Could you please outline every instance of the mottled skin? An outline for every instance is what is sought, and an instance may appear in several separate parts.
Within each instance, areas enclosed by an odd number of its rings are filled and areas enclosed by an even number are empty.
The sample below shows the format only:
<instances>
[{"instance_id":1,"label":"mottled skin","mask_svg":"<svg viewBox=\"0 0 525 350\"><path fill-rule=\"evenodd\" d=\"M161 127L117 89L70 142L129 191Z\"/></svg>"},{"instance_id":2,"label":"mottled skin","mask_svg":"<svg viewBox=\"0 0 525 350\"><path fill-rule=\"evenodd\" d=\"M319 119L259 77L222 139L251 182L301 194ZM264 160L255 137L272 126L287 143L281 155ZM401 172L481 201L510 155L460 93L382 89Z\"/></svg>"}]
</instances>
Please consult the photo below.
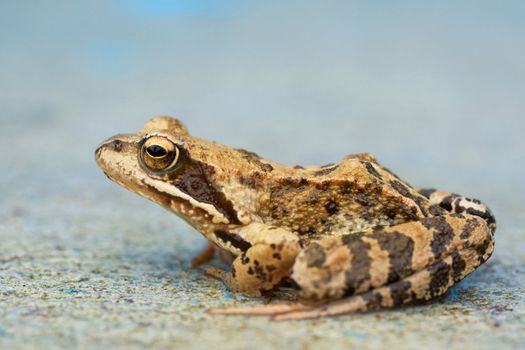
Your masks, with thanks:
<instances>
[{"instance_id":1,"label":"mottled skin","mask_svg":"<svg viewBox=\"0 0 525 350\"><path fill-rule=\"evenodd\" d=\"M261 158L254 153L190 136L185 126L177 118L157 117L148 122L138 134L118 135L104 142L96 151L96 160L107 176L123 186L161 205L180 216L204 235L219 250L228 252L235 257L230 272L209 268L206 273L220 278L235 291L254 296L273 290L286 281L292 282L301 301L296 303L212 310L216 314L270 314L276 319L308 318L399 306L438 297L490 257L494 244L495 220L488 208L480 201L453 194L431 190L416 190L381 165L369 154L349 155L338 163L319 167L286 166ZM214 249L207 248L193 263L200 264L213 256Z\"/></svg>"}]
</instances>

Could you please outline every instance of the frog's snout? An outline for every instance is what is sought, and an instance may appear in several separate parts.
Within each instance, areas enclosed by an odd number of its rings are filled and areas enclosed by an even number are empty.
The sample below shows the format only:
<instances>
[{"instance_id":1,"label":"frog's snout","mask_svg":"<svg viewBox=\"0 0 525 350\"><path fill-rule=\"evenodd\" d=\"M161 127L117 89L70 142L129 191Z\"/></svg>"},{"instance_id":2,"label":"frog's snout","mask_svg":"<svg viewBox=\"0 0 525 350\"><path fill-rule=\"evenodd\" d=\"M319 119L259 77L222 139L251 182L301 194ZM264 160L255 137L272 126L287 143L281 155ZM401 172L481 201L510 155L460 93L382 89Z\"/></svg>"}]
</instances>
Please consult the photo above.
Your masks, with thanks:
<instances>
[{"instance_id":1,"label":"frog's snout","mask_svg":"<svg viewBox=\"0 0 525 350\"><path fill-rule=\"evenodd\" d=\"M103 143L98 146L95 152L95 156L97 159L101 157L102 152L107 150L108 151L120 153L121 152L123 147L123 143L121 140L117 139L109 139Z\"/></svg>"},{"instance_id":2,"label":"frog's snout","mask_svg":"<svg viewBox=\"0 0 525 350\"><path fill-rule=\"evenodd\" d=\"M101 144L96 148L95 153L95 159L98 165L103 169L105 169L106 162L109 154L113 154L117 153L117 154L121 152L123 147L121 140L117 139L111 138Z\"/></svg>"},{"instance_id":3,"label":"frog's snout","mask_svg":"<svg viewBox=\"0 0 525 350\"><path fill-rule=\"evenodd\" d=\"M108 167L109 163L113 163L126 158L127 154L136 154L137 136L130 134L120 134L112 137L101 143L95 150L95 159L98 165L104 170Z\"/></svg>"}]
</instances>

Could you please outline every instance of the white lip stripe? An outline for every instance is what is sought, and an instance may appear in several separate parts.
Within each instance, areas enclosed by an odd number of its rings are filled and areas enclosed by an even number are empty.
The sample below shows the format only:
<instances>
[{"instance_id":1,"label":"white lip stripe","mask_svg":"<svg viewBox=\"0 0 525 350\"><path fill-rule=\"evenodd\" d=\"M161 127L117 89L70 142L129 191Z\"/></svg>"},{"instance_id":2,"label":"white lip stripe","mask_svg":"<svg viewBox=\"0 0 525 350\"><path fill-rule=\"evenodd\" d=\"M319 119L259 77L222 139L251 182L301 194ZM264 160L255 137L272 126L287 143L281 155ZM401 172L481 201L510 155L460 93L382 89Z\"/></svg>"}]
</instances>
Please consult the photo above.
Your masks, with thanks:
<instances>
[{"instance_id":1,"label":"white lip stripe","mask_svg":"<svg viewBox=\"0 0 525 350\"><path fill-rule=\"evenodd\" d=\"M229 223L228 219L213 206L214 205L199 202L187 194L181 191L177 188L166 183L158 180L154 180L150 178L145 178L144 176L143 181L149 185L162 192L168 194L177 198L183 199L187 201L194 207L199 208L203 210L212 216L213 223L218 224L222 223L227 224Z\"/></svg>"}]
</instances>

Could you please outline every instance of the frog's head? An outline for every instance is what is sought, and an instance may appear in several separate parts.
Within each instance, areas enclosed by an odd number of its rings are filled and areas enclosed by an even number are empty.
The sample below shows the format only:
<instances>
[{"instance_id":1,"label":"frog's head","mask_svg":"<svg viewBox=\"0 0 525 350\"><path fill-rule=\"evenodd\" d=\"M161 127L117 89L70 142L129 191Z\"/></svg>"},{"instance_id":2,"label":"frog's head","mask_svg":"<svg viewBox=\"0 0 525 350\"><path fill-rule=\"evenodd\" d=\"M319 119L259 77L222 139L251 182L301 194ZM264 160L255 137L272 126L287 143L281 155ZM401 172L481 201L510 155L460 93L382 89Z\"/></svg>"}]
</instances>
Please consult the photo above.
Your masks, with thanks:
<instances>
[{"instance_id":1,"label":"frog's head","mask_svg":"<svg viewBox=\"0 0 525 350\"><path fill-rule=\"evenodd\" d=\"M96 150L95 157L98 164L109 178L126 188L161 205L177 214L201 231L212 230L214 225L238 223L237 216L230 202L215 184L217 169L212 163L203 161L204 157L214 158L205 152L209 149L203 141L190 136L185 126L177 119L166 117L156 117L149 121L138 134L119 134L103 142Z\"/></svg>"}]
</instances>

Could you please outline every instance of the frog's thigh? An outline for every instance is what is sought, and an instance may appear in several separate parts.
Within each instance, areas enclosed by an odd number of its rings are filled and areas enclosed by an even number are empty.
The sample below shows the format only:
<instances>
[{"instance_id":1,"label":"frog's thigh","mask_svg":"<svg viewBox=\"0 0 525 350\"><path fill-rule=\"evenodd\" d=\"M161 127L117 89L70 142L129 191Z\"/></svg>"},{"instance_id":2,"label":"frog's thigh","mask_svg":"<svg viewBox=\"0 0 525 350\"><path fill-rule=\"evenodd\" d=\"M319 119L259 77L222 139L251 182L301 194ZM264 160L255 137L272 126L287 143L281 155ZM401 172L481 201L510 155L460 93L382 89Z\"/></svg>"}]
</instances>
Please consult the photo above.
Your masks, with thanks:
<instances>
[{"instance_id":1,"label":"frog's thigh","mask_svg":"<svg viewBox=\"0 0 525 350\"><path fill-rule=\"evenodd\" d=\"M293 268L292 279L301 287L300 296L308 300L324 301L349 297L320 307L290 313L286 316L279 316L279 319L315 317L398 306L412 302L429 300L445 293L449 287L464 277L489 258L492 252L494 241L492 233L484 220L476 216L464 215L447 215L428 218L383 229L324 240L310 246L300 253Z\"/></svg>"},{"instance_id":2,"label":"frog's thigh","mask_svg":"<svg viewBox=\"0 0 525 350\"><path fill-rule=\"evenodd\" d=\"M257 224L246 228L241 233L252 245L248 250L236 258L232 264L231 273L227 275L226 281L234 291L238 291L251 296L258 296L263 292L271 290L284 279L288 277L296 257L301 249L297 237L292 233L283 229Z\"/></svg>"},{"instance_id":3,"label":"frog's thigh","mask_svg":"<svg viewBox=\"0 0 525 350\"><path fill-rule=\"evenodd\" d=\"M480 264L476 262L481 255L476 248L469 248L454 253L422 270L391 284L343 299L332 302L318 307L296 307L295 310L280 312L272 314L274 320L280 321L285 320L316 318L346 314L383 308L389 308L431 299L442 295L455 283L470 273Z\"/></svg>"}]
</instances>

